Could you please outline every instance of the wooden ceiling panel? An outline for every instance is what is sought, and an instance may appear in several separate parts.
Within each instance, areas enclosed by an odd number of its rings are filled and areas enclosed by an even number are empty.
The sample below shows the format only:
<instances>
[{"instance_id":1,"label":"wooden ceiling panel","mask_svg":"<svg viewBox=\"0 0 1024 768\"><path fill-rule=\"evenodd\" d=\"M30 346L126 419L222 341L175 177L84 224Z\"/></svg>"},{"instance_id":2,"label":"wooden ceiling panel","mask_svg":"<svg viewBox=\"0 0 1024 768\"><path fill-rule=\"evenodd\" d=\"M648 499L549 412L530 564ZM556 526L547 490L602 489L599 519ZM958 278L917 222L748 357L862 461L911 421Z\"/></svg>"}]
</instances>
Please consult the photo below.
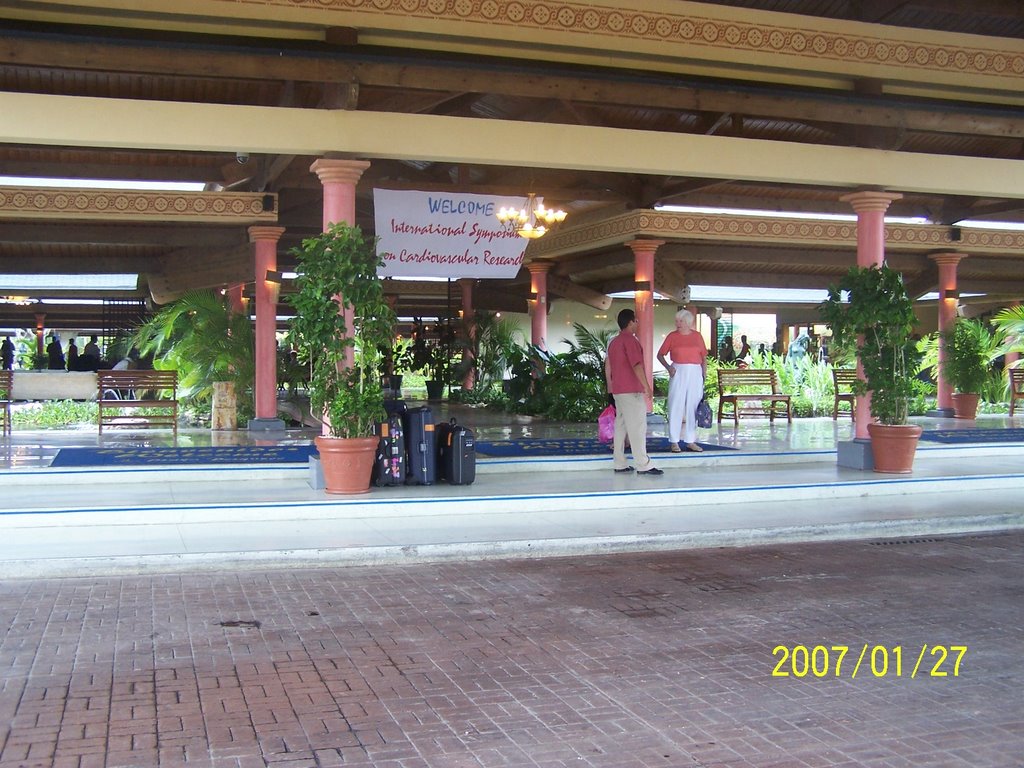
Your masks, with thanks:
<instances>
[{"instance_id":1,"label":"wooden ceiling panel","mask_svg":"<svg viewBox=\"0 0 1024 768\"><path fill-rule=\"evenodd\" d=\"M797 88L764 72L759 84L600 67L573 67L543 60L519 61L432 51L374 49L354 44L329 48L318 43L175 34L138 28L107 36L104 30L38 24L13 25L0 46L0 90L184 102L358 109L729 136L816 145L869 146L909 152L1005 159L1024 158L1024 117L1017 108L892 97ZM645 175L376 160L357 192L358 223L372 228L372 186L519 195L530 188L569 211L575 221L667 201L682 204L850 214L841 189ZM0 174L203 182L239 190L279 192L280 222L288 230L279 247L279 264L291 264L286 250L321 226L321 184L308 170L313 158L253 157L241 168L231 153L165 152L0 146ZM167 250L242 245L245 228L218 233L194 227L162 230L121 229L121 239L85 223L71 228L54 228L49 238L22 228L23 242L0 237L0 259L40 268L77 262L96 272L127 261L149 262ZM717 4L966 33L1022 37L1019 5L1005 0L980 0L963 7L955 0L918 1L892 0L728 0ZM713 244L697 258L680 257L677 264L716 281L763 279L763 284L819 283L846 268L851 253L770 252L744 259ZM945 223L972 214L1024 219L1024 208L1018 201L909 194L891 207L891 214L928 215ZM631 280L633 258L627 248L559 261L559 275L591 287ZM996 259L964 264L965 274L976 280L996 280L1014 266L1010 255L1004 271ZM921 258L896 259L913 276L923 275ZM513 303L520 307L521 283Z\"/></svg>"}]
</instances>

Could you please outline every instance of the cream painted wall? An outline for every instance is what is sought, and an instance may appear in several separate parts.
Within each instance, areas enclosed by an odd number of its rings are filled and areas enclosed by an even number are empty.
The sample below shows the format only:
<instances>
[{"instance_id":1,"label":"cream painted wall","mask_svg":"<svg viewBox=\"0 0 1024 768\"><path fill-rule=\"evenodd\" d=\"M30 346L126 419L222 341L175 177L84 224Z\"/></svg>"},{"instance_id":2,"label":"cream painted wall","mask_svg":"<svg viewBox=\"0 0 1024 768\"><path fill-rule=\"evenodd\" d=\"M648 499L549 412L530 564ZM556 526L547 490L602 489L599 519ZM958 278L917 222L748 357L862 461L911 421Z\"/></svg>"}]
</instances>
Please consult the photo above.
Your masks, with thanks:
<instances>
[{"instance_id":1,"label":"cream painted wall","mask_svg":"<svg viewBox=\"0 0 1024 768\"><path fill-rule=\"evenodd\" d=\"M632 301L616 299L609 310L605 312L579 303L565 300L555 300L548 316L548 350L556 354L570 351L566 341L575 339L573 324L578 322L594 332L606 329L617 332L616 316L622 309L635 307ZM674 302L666 301L655 301L655 351L666 335L674 329L674 316L679 306ZM502 313L503 317L512 318L517 322L526 340L530 339L530 315ZM709 338L710 324L707 316L698 316L698 327L710 348ZM655 373L663 369L655 360Z\"/></svg>"}]
</instances>

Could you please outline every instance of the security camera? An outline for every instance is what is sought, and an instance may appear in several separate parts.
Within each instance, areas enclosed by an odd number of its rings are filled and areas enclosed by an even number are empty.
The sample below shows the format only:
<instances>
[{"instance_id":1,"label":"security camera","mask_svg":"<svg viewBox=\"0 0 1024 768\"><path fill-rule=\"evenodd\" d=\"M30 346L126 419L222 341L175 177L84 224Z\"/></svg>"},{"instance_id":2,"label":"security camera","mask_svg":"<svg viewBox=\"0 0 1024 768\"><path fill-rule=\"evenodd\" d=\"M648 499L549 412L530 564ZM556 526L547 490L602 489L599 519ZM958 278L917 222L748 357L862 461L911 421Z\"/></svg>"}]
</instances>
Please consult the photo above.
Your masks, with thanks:
<instances>
[{"instance_id":1,"label":"security camera","mask_svg":"<svg viewBox=\"0 0 1024 768\"><path fill-rule=\"evenodd\" d=\"M245 164L249 162L250 157L248 153L243 151L237 151L236 154L236 161L240 164Z\"/></svg>"}]
</instances>

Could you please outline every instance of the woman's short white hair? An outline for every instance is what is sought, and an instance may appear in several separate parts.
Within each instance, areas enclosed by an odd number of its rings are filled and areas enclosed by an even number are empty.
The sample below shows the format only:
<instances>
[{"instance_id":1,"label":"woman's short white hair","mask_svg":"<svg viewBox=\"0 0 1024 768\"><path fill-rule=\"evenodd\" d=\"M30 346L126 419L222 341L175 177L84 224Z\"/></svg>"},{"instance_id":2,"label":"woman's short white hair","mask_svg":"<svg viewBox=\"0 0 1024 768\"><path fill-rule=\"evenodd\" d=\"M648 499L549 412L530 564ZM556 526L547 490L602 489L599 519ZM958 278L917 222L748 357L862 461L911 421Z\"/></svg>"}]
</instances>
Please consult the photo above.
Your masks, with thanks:
<instances>
[{"instance_id":1,"label":"woman's short white hair","mask_svg":"<svg viewBox=\"0 0 1024 768\"><path fill-rule=\"evenodd\" d=\"M675 313L675 319L683 321L684 324L689 327L693 327L694 318L693 313L686 309L681 309Z\"/></svg>"}]
</instances>

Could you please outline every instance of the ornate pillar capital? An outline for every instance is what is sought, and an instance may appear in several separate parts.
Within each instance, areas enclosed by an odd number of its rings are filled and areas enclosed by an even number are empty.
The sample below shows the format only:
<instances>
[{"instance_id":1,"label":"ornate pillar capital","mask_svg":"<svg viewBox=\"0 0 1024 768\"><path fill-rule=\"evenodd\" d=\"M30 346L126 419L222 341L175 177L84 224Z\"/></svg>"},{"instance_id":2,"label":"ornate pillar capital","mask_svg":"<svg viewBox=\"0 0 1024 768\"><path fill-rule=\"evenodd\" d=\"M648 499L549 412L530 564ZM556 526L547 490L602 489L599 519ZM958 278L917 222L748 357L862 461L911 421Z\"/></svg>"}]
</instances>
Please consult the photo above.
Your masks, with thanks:
<instances>
[{"instance_id":1,"label":"ornate pillar capital","mask_svg":"<svg viewBox=\"0 0 1024 768\"><path fill-rule=\"evenodd\" d=\"M369 161L330 158L319 158L310 165L310 171L316 174L322 183L346 183L354 185L358 183L362 175L371 166Z\"/></svg>"},{"instance_id":2,"label":"ornate pillar capital","mask_svg":"<svg viewBox=\"0 0 1024 768\"><path fill-rule=\"evenodd\" d=\"M651 254L655 253L660 246L665 244L665 240L640 239L636 239L625 243L635 254Z\"/></svg>"},{"instance_id":3,"label":"ornate pillar capital","mask_svg":"<svg viewBox=\"0 0 1024 768\"><path fill-rule=\"evenodd\" d=\"M261 225L253 225L248 228L250 242L267 241L272 241L276 243L286 231L284 227L280 227Z\"/></svg>"},{"instance_id":4,"label":"ornate pillar capital","mask_svg":"<svg viewBox=\"0 0 1024 768\"><path fill-rule=\"evenodd\" d=\"M855 212L880 211L884 213L894 201L902 199L903 194L882 191L864 190L846 194L840 197L840 201L849 203Z\"/></svg>"},{"instance_id":5,"label":"ornate pillar capital","mask_svg":"<svg viewBox=\"0 0 1024 768\"><path fill-rule=\"evenodd\" d=\"M963 259L968 257L968 254L959 252L942 252L938 253L929 254L928 258L933 260L940 266L951 265L955 266Z\"/></svg>"}]
</instances>

